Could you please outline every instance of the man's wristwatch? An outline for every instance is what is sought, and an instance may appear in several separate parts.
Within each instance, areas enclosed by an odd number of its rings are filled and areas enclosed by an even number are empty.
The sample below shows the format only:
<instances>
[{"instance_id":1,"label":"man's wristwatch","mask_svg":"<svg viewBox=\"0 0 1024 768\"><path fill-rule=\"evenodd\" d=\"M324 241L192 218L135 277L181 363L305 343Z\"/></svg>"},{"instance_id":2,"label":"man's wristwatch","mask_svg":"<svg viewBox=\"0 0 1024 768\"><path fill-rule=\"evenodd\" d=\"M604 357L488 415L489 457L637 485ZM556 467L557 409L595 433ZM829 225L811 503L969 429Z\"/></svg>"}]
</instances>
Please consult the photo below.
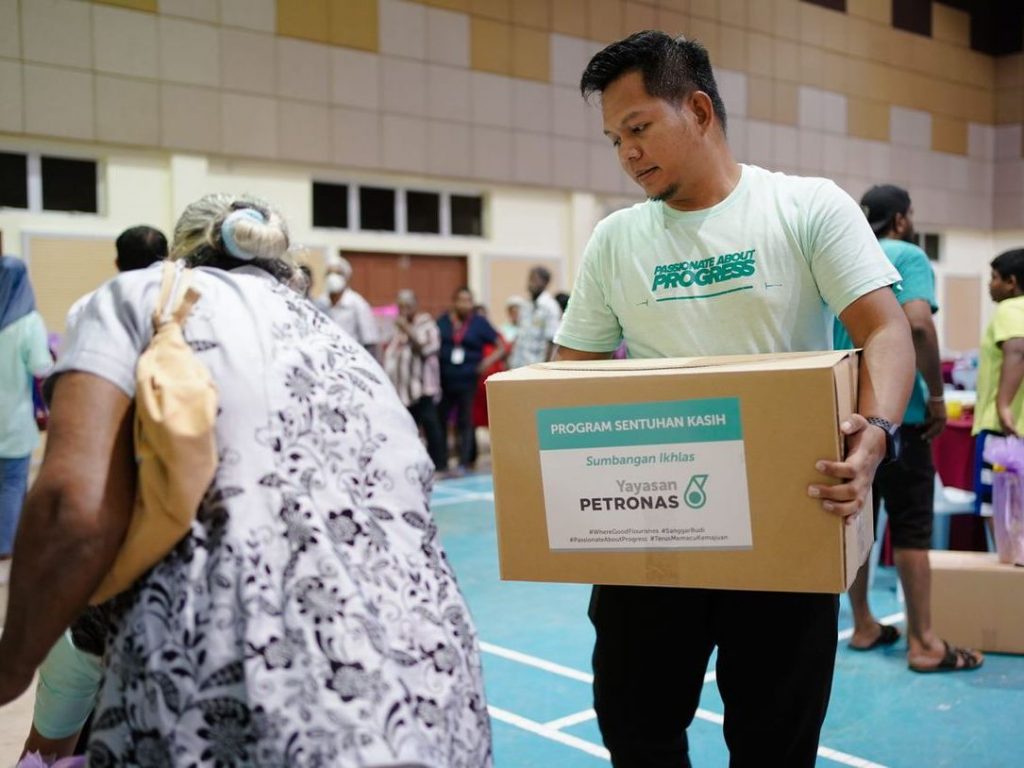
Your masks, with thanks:
<instances>
[{"instance_id":1,"label":"man's wristwatch","mask_svg":"<svg viewBox=\"0 0 1024 768\"><path fill-rule=\"evenodd\" d=\"M886 452L881 464L887 464L893 462L898 458L901 446L899 425L895 424L884 418L878 417L866 417L867 422L882 429L885 433L886 437Z\"/></svg>"}]
</instances>

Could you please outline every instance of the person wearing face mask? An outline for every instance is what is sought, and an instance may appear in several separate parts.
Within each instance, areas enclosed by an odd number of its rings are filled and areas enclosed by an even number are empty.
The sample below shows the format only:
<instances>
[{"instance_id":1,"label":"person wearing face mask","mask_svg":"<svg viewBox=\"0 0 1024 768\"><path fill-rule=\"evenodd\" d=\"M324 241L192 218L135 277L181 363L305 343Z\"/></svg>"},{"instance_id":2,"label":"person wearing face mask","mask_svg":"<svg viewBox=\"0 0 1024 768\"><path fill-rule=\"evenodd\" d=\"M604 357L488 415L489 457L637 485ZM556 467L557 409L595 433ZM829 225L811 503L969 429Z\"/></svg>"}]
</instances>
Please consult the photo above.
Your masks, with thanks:
<instances>
[{"instance_id":1,"label":"person wearing face mask","mask_svg":"<svg viewBox=\"0 0 1024 768\"><path fill-rule=\"evenodd\" d=\"M352 273L351 263L339 256L328 261L325 283L325 295L317 301L317 306L335 321L338 325L376 357L381 339L379 328L370 306L364 297L349 286Z\"/></svg>"},{"instance_id":2,"label":"person wearing face mask","mask_svg":"<svg viewBox=\"0 0 1024 768\"><path fill-rule=\"evenodd\" d=\"M914 243L913 207L908 191L893 185L875 185L864 194L860 203L884 253L901 275L895 293L911 327L917 371L916 381L899 431L901 448L898 459L879 468L873 486L873 511L877 525L880 504L884 501L889 518L896 566L906 596L907 618L907 661L909 669L916 672L966 671L976 669L983 663L982 653L949 645L932 631L930 614L931 574L928 553L933 538L935 469L929 442L945 428L946 418L938 339L932 316L938 310L932 270L925 252ZM852 650L866 651L893 645L901 638L897 628L879 623L871 611L868 599L868 563L864 563L848 592L854 617L854 632L848 645ZM834 326L835 348L850 348L854 346L844 326L837 319Z\"/></svg>"}]
</instances>

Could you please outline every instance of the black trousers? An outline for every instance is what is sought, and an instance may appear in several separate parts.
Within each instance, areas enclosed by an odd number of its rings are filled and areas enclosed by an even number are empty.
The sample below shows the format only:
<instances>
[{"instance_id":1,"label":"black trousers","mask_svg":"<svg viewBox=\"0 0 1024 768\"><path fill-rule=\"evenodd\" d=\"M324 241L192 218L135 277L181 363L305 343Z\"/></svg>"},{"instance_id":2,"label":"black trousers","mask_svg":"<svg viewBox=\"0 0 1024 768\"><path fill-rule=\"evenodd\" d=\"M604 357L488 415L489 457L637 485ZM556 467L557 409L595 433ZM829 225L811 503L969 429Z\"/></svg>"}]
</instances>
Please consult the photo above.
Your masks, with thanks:
<instances>
[{"instance_id":1,"label":"black trousers","mask_svg":"<svg viewBox=\"0 0 1024 768\"><path fill-rule=\"evenodd\" d=\"M431 396L424 396L408 408L418 427L422 428L426 439L427 451L437 471L444 471L447 467L447 452L445 434L438 412L437 405Z\"/></svg>"},{"instance_id":2,"label":"black trousers","mask_svg":"<svg viewBox=\"0 0 1024 768\"><path fill-rule=\"evenodd\" d=\"M464 467L471 467L476 458L476 440L472 417L475 388L462 391L443 390L439 411L444 432L447 436L447 428L452 410L456 408L456 430L458 438L459 466ZM447 441L445 438L444 466L447 467L448 460Z\"/></svg>"},{"instance_id":3,"label":"black trousers","mask_svg":"<svg viewBox=\"0 0 1024 768\"><path fill-rule=\"evenodd\" d=\"M697 710L710 653L718 646L717 683L725 705L724 734L730 753L730 768L774 766L814 767L820 732L830 697L837 644L838 596L826 594L776 593L646 587L596 586L591 597L590 617L597 633L593 658L595 707L601 732L615 768L689 768L687 729Z\"/></svg>"}]
</instances>

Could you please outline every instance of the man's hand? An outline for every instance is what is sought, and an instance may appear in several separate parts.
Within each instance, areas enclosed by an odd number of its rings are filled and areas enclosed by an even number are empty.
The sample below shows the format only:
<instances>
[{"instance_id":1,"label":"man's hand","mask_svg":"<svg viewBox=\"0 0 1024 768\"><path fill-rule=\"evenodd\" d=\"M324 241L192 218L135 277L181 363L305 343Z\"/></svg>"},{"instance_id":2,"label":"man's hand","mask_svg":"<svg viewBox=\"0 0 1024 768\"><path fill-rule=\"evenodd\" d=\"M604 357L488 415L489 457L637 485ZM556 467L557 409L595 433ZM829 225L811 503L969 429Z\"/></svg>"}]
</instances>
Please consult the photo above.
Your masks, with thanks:
<instances>
[{"instance_id":1,"label":"man's hand","mask_svg":"<svg viewBox=\"0 0 1024 768\"><path fill-rule=\"evenodd\" d=\"M841 424L841 430L846 437L847 455L845 461L836 462L823 460L817 462L815 468L824 475L841 480L837 485L812 485L807 489L810 497L822 499L822 507L827 511L846 518L847 524L852 523L868 498L877 467L885 456L886 448L885 433L881 428L870 424L860 414L852 414L850 418Z\"/></svg>"},{"instance_id":2,"label":"man's hand","mask_svg":"<svg viewBox=\"0 0 1024 768\"><path fill-rule=\"evenodd\" d=\"M1008 436L1017 437L1018 435L1016 428L1016 420L1011 405L1006 405L997 407L1002 434Z\"/></svg>"},{"instance_id":3,"label":"man's hand","mask_svg":"<svg viewBox=\"0 0 1024 768\"><path fill-rule=\"evenodd\" d=\"M16 669L4 664L0 658L0 708L16 699L27 690L33 680L33 670Z\"/></svg>"},{"instance_id":4,"label":"man's hand","mask_svg":"<svg viewBox=\"0 0 1024 768\"><path fill-rule=\"evenodd\" d=\"M929 399L927 406L927 415L923 437L926 441L930 441L936 437L945 429L948 417L944 399Z\"/></svg>"}]
</instances>

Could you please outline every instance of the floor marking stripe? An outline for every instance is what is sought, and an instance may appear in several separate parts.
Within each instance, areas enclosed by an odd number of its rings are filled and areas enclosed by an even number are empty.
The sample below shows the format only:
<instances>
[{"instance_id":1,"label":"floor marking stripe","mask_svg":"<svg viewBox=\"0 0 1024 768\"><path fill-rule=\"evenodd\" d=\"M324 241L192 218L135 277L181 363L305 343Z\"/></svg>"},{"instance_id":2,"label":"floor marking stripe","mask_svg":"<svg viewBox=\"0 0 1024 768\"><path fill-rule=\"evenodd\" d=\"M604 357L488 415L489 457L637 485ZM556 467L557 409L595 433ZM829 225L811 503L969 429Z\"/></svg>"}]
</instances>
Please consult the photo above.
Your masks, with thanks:
<instances>
[{"instance_id":1,"label":"floor marking stripe","mask_svg":"<svg viewBox=\"0 0 1024 768\"><path fill-rule=\"evenodd\" d=\"M514 661L562 676L571 679L590 684L593 684L593 675L530 655L481 641L479 645L481 650L487 653Z\"/></svg>"},{"instance_id":2,"label":"floor marking stripe","mask_svg":"<svg viewBox=\"0 0 1024 768\"><path fill-rule=\"evenodd\" d=\"M890 624L903 622L905 619L905 612L898 612L878 619L879 623L884 624ZM853 634L853 627L839 631L838 637L839 641L848 640Z\"/></svg>"},{"instance_id":3,"label":"floor marking stripe","mask_svg":"<svg viewBox=\"0 0 1024 768\"><path fill-rule=\"evenodd\" d=\"M584 711L578 712L549 722L544 724L545 727L555 730L559 730L591 720L596 718L596 712L592 708Z\"/></svg>"},{"instance_id":4,"label":"floor marking stripe","mask_svg":"<svg viewBox=\"0 0 1024 768\"><path fill-rule=\"evenodd\" d=\"M610 762L610 754L607 749L580 738L550 728L545 725L496 707L489 705L487 710L494 719L514 726L555 742L571 747Z\"/></svg>"}]
</instances>

